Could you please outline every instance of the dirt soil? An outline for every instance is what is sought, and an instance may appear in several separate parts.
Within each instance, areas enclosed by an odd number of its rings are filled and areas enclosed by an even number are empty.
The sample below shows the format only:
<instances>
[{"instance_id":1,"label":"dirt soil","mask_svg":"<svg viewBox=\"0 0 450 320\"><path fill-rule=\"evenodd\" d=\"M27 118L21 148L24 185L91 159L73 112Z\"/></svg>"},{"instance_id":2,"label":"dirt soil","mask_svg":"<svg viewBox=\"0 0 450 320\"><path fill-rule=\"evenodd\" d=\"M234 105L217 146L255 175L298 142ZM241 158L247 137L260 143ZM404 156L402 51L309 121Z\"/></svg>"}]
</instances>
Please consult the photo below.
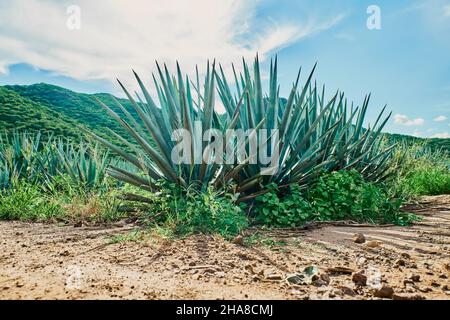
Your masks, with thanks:
<instances>
[{"instance_id":1,"label":"dirt soil","mask_svg":"<svg viewBox=\"0 0 450 320\"><path fill-rule=\"evenodd\" d=\"M216 237L199 235L179 240L166 240L155 237L144 241L111 243L110 236L130 233L136 226L124 223L101 227L85 226L78 227L16 222L0 222L0 299L382 299L450 299L450 196L424 197L420 205L410 208L424 219L411 227L351 225L343 223L339 225L312 225L306 229L286 229L273 231L250 230L241 238L235 239L235 243Z\"/></svg>"}]
</instances>

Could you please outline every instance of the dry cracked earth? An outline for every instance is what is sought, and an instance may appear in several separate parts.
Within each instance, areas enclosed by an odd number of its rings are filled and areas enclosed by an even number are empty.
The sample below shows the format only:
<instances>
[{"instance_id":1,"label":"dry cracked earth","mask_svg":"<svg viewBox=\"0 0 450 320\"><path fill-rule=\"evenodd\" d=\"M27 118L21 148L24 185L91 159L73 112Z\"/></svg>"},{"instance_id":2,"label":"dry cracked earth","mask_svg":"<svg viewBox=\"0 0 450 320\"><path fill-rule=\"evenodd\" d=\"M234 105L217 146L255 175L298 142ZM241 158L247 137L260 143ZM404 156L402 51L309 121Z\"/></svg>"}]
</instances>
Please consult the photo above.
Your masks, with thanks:
<instances>
[{"instance_id":1,"label":"dry cracked earth","mask_svg":"<svg viewBox=\"0 0 450 320\"><path fill-rule=\"evenodd\" d=\"M287 229L267 231L252 229L232 242L216 237L199 235L177 240L166 240L156 237L150 237L143 241L114 243L109 240L111 236L130 233L136 226L124 223L106 226L64 226L15 222L0 222L0 299L450 299L450 196L424 197L420 204L408 209L422 216L424 220L409 227L341 224L328 224L312 225L306 229Z\"/></svg>"}]
</instances>

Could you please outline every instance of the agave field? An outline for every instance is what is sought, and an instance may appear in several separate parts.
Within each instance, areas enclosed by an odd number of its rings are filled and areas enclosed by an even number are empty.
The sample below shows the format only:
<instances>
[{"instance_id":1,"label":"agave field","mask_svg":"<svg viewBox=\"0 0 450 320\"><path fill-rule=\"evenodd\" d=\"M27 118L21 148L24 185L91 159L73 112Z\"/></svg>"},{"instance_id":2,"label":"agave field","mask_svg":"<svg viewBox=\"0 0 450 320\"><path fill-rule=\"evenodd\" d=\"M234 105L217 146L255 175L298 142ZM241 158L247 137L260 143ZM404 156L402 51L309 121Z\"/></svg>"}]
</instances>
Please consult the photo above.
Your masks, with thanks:
<instances>
[{"instance_id":1,"label":"agave field","mask_svg":"<svg viewBox=\"0 0 450 320\"><path fill-rule=\"evenodd\" d=\"M30 104L27 95L39 101L24 115L0 113L0 122L11 118L26 119L20 126L29 130L6 129L0 133L0 221L5 260L0 258L0 298L64 299L121 298L149 299L182 298L192 299L255 298L275 299L390 298L441 298L450 293L446 280L448 249L441 245L447 241L450 183L450 157L443 141L416 140L383 132L392 115L382 108L372 124L367 118L370 94L359 105L348 101L343 92L328 93L314 79L315 66L305 74L300 68L286 97L280 95L277 57L272 61L265 80L257 56L251 66L244 61L239 69L233 65L229 70L216 62L208 63L203 77L197 68L192 78L184 74L178 64L174 73L159 63L152 84L145 84L135 72L137 93L119 83L127 99L121 99L106 95L83 95L46 85L3 88L7 95L0 95L0 110L19 110L18 103ZM39 122L27 123L40 117L32 112L71 109L60 119L52 114L41 123L57 122L56 130L32 130ZM72 114L86 122L64 121ZM380 273L389 284L377 287ZM60 104L57 95L70 98L70 102ZM423 215L423 203L434 210ZM93 105L98 107L92 115L85 114ZM14 97L14 101L2 105L6 97ZM83 101L72 109L72 101ZM432 289L422 286L431 282Z\"/></svg>"},{"instance_id":2,"label":"agave field","mask_svg":"<svg viewBox=\"0 0 450 320\"><path fill-rule=\"evenodd\" d=\"M262 80L258 56L251 66L244 61L239 74L233 64L231 78L226 76L223 67L215 62L207 64L205 75L201 78L198 68L193 79L182 73L180 65L172 75L166 66L158 65L152 86L148 87L134 73L140 92L134 95L119 82L132 108L125 107L118 99L110 106L97 99L98 104L124 129L119 132L111 130L103 137L85 127L82 140L35 132L3 132L0 141L0 188L1 192L0 217L7 219L60 219L67 221L75 202L84 206L77 218L100 220L119 219L132 215L149 225L168 229L171 234L203 232L233 236L253 224L264 224L270 227L299 226L312 221L335 220L351 220L360 222L409 224L418 218L400 210L403 204L418 195L450 193L449 161L447 154L416 144L395 143L385 137L383 130L390 117L383 107L373 125L368 123L366 117L370 95L359 106L349 102L342 92L328 93L313 80L316 66L304 76L300 68L287 97L280 97L276 57L271 63L268 80ZM194 156L182 163L174 163L173 152L180 141L173 133L181 130L193 138L188 152L201 155L198 162ZM224 150L244 150L244 157L227 162L224 154L207 148L214 141ZM270 168L257 161L251 145L255 142L264 148L272 162ZM248 133L241 139L225 139L231 129ZM257 134L260 129L272 133L264 136ZM221 138L203 134L212 130ZM219 113L216 106L219 100L224 110Z\"/></svg>"},{"instance_id":3,"label":"agave field","mask_svg":"<svg viewBox=\"0 0 450 320\"><path fill-rule=\"evenodd\" d=\"M450 300L450 70L449 66L450 0L409 1L352 1L200 0L106 1L0 0L0 300L181 300L162 304L163 315L209 319L226 315L285 318L304 309L289 310L284 300Z\"/></svg>"}]
</instances>

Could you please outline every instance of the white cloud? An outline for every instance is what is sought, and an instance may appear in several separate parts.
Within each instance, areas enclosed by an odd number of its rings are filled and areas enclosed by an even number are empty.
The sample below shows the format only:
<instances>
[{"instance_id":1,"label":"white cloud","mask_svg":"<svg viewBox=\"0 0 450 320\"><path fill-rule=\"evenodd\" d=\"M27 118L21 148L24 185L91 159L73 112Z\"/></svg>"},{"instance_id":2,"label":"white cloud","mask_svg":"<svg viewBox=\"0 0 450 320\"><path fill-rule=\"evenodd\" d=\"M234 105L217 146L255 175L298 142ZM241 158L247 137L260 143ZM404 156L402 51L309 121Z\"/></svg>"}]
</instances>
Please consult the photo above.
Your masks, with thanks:
<instances>
[{"instance_id":1,"label":"white cloud","mask_svg":"<svg viewBox=\"0 0 450 320\"><path fill-rule=\"evenodd\" d=\"M433 120L436 122L442 122L447 120L447 117L443 115L442 115L435 117Z\"/></svg>"},{"instance_id":2,"label":"white cloud","mask_svg":"<svg viewBox=\"0 0 450 320\"><path fill-rule=\"evenodd\" d=\"M262 61L272 52L301 39L330 28L343 19L342 15L326 20L311 19L304 23L289 24L257 19L255 13L257 0L244 1L230 0L198 0L194 1L172 0L149 1L145 0L112 0L108 1L76 0L1 0L0 7L0 70L6 71L7 66L16 63L28 63L38 68L50 70L60 74L82 80L93 79L130 79L132 68L142 75L146 75L143 80L150 80L150 72L155 71L154 60L165 62L172 68L175 61L179 60L184 71L192 73L197 63L202 70L207 60L215 58L225 66L229 66L231 62L239 63L242 57L252 59L257 51ZM66 11L67 6L77 4L81 9L81 30L70 30L65 26L69 16Z\"/></svg>"},{"instance_id":3,"label":"white cloud","mask_svg":"<svg viewBox=\"0 0 450 320\"><path fill-rule=\"evenodd\" d=\"M450 17L450 5L446 5L446 7L445 5L443 9L444 13L445 18L446 17Z\"/></svg>"},{"instance_id":4,"label":"white cloud","mask_svg":"<svg viewBox=\"0 0 450 320\"><path fill-rule=\"evenodd\" d=\"M396 114L395 116L394 114L394 122L401 125L410 126L421 126L424 124L425 120L422 118L410 119L408 116L400 114Z\"/></svg>"},{"instance_id":5,"label":"white cloud","mask_svg":"<svg viewBox=\"0 0 450 320\"><path fill-rule=\"evenodd\" d=\"M443 132L441 133L437 133L431 136L431 138L450 138L450 134L447 132Z\"/></svg>"}]
</instances>

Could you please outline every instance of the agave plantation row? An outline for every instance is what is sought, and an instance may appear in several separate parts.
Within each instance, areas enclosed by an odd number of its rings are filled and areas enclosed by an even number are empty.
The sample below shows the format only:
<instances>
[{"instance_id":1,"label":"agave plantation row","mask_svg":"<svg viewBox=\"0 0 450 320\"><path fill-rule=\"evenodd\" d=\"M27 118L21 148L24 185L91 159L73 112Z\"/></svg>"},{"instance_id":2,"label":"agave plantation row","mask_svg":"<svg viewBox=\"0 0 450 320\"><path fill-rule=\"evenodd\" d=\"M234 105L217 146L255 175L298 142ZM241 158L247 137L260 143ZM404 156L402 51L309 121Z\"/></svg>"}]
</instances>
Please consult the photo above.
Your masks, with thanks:
<instances>
[{"instance_id":1,"label":"agave plantation row","mask_svg":"<svg viewBox=\"0 0 450 320\"><path fill-rule=\"evenodd\" d=\"M201 81L197 68L194 80L183 74L178 63L176 74L171 76L166 66L162 68L157 62L158 76L153 75L154 85L158 98L156 102L137 74L133 73L142 92L134 96L118 81L139 117L133 117L129 111L117 101L116 106L126 117L121 117L111 107L99 102L126 130L127 136L114 135L129 147L128 151L94 134L94 138L136 168L131 171L113 167L108 168L109 174L117 179L150 191L159 188L155 181L164 180L185 188L189 186L204 192L210 185L217 189L227 189L239 195L240 200L250 200L267 191L266 185L274 183L281 187L295 184L305 187L314 182L321 173L345 169L356 169L369 181L377 182L386 179L392 172L387 164L393 147L383 148L381 132L390 115L383 117L383 108L373 126L363 127L370 96L367 96L360 107L349 104L343 93L337 92L330 98L326 97L325 88L321 89L312 81L315 65L304 84L300 85L301 68L286 100L279 96L280 89L277 79L277 59L271 62L268 83L268 93L264 93L259 61L257 56L251 69L244 60L242 73L237 73L233 65L233 79L227 78L221 65L208 62L205 76ZM180 141L172 138L177 130L184 130L194 138L211 129L216 130L226 136L226 130L240 129L255 133L238 142L234 139L221 141L226 150L245 149L248 157L237 164L203 161L198 163L192 159L190 163L173 163L171 155ZM268 156L272 156L276 148L279 156L275 165L279 169L272 175L264 175L265 164L251 162L251 139L258 139L257 143L266 147ZM192 150L203 150L214 141L192 139ZM278 131L276 142L273 135L263 139L255 132L261 129ZM214 108L217 93L225 109L225 115L219 114ZM193 125L199 122L203 125Z\"/></svg>"},{"instance_id":2,"label":"agave plantation row","mask_svg":"<svg viewBox=\"0 0 450 320\"><path fill-rule=\"evenodd\" d=\"M87 190L105 187L106 183L106 167L112 164L108 152L86 142L74 143L58 137L47 136L43 137L40 133L32 134L25 132L15 132L11 135L4 134L0 136L0 190L11 189L22 180L33 185L39 185L43 190L54 191L55 186L60 185L72 186L77 185Z\"/></svg>"},{"instance_id":3,"label":"agave plantation row","mask_svg":"<svg viewBox=\"0 0 450 320\"><path fill-rule=\"evenodd\" d=\"M25 132L7 132L0 135L0 217L8 219L71 219L74 215L82 219L87 215L96 221L109 221L133 214L146 223L154 224L176 234L196 232L218 232L226 237L238 233L254 220L269 226L297 226L315 220L346 220L407 224L417 218L400 211L403 201L413 196L450 192L450 174L448 170L448 158L438 151L422 154L411 146L386 143L382 130L391 115L384 115L384 107L372 126L367 124L366 117L370 96L366 97L360 107L347 101L343 93L337 92L330 96L313 81L315 67L300 81L303 76L300 69L286 99L280 96L280 88L277 79L277 58L271 62L268 80L262 81L258 57L251 68L244 60L240 74L232 65L232 79L227 78L221 65L208 63L204 78L197 69L193 80L183 74L178 64L174 76L158 64L152 91L145 87L139 76L134 73L141 91L133 95L119 82L129 101L112 100L113 106L97 101L123 130L107 129L102 137L89 129L82 127L83 138L79 141L65 137ZM270 161L270 167L263 161L255 161L255 144ZM216 112L215 100L219 98L225 110L223 114ZM238 138L229 139L229 131L247 133ZM239 155L239 162L229 161L229 152ZM174 152L183 158L189 161L173 161ZM186 135L190 137L188 144L184 144ZM262 90L267 81L268 89Z\"/></svg>"},{"instance_id":4,"label":"agave plantation row","mask_svg":"<svg viewBox=\"0 0 450 320\"><path fill-rule=\"evenodd\" d=\"M114 178L152 192L160 187L157 181L163 180L185 188L190 187L204 192L210 185L217 190L225 189L239 196L240 200L250 200L267 191L267 185L275 183L282 188L293 184L305 187L314 182L321 173L344 169L356 169L369 181L383 181L391 172L387 164L393 147L383 148L381 131L390 116L383 117L383 109L372 128L363 126L369 101L369 95L359 108L349 104L343 93L337 92L330 98L326 97L324 88L320 89L312 80L315 66L304 83L300 84L301 68L286 100L279 96L280 89L277 79L277 59L271 62L268 93L264 93L258 57L251 68L243 61L243 71L238 74L233 66L233 79L227 79L222 66L208 63L206 73L201 81L197 68L195 80L185 77L177 63L177 74L171 75L166 66L162 68L157 64L158 76L153 75L154 85L158 98L156 102L137 74L135 76L141 91L134 96L119 82L138 117L134 117L118 100L113 108L98 101L125 130L127 136L112 132L115 138L122 142L121 147L91 132L89 134L123 160L116 159L111 164L109 154L97 146L83 142L76 144L60 138L33 136L26 133L4 136L0 144L0 186L5 189L18 179L23 178L50 188L55 177L61 174L67 179L80 181L87 189L104 184L106 171ZM238 163L226 161L208 161L203 156L199 162L192 157L189 163L175 163L171 154L181 142L174 133L181 130L193 137L202 137L204 132L215 131L222 134L220 142L224 149L234 151L245 150ZM272 160L271 166L278 169L268 175L265 163L252 161L252 146L255 141ZM207 139L193 140L189 146L193 155L198 150L205 151L214 140L213 135L207 135ZM242 139L225 139L230 129L251 132ZM219 114L214 108L217 93L225 109L225 114ZM257 135L258 130L278 133L266 135ZM223 155L209 152L212 158ZM120 109L123 118L113 110Z\"/></svg>"}]
</instances>

